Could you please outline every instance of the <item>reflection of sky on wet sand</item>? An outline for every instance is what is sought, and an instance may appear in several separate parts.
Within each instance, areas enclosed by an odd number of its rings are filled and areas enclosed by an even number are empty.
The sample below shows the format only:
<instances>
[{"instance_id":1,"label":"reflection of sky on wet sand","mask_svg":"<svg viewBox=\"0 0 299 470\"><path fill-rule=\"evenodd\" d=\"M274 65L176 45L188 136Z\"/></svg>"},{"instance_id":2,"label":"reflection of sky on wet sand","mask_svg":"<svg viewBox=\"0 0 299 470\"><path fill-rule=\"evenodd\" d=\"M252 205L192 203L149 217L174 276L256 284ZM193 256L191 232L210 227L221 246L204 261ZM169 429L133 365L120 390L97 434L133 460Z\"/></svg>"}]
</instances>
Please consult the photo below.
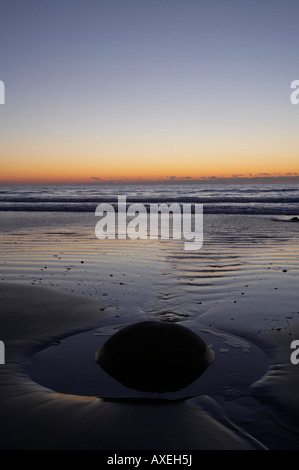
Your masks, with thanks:
<instances>
[{"instance_id":1,"label":"reflection of sky on wet sand","mask_svg":"<svg viewBox=\"0 0 299 470\"><path fill-rule=\"evenodd\" d=\"M167 321L179 321L197 317L211 326L250 330L268 328L269 324L284 326L286 316L295 316L292 312L296 310L296 292L298 265L298 245L299 227L282 219L274 220L270 217L256 216L222 216L204 215L204 245L199 251L187 251L183 249L183 240L98 240L94 234L95 218L92 214L47 214L26 216L22 214L14 214L14 230L10 232L10 214L3 214L3 230L0 247L1 255L0 273L1 279L52 287L61 291L78 293L92 298L105 300L115 307L119 315L133 314L136 309L145 316L154 316ZM277 313L277 305L281 305L281 311Z\"/></svg>"}]
</instances>

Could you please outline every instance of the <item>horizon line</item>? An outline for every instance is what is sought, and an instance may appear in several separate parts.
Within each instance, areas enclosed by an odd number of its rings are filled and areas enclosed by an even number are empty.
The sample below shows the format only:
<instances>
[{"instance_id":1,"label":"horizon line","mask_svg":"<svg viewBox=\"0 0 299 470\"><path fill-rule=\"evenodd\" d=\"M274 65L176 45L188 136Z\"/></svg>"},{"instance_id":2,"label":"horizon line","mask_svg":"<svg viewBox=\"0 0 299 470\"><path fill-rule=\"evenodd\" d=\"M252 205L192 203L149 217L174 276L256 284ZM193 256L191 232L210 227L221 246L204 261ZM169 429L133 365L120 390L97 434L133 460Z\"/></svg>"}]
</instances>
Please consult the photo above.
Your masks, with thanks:
<instances>
[{"instance_id":1,"label":"horizon line","mask_svg":"<svg viewBox=\"0 0 299 470\"><path fill-rule=\"evenodd\" d=\"M144 178L140 177L134 178L108 178L90 177L89 179L75 180L54 180L10 181L0 181L0 186L27 186L62 185L74 185L111 184L151 184L158 183L162 184L179 183L205 183L218 184L225 183L229 184L248 183L299 183L299 173L295 173L282 175L273 175L264 173L264 174L248 176L238 175L233 175L229 177L204 176L202 177L187 177L171 176L156 178Z\"/></svg>"}]
</instances>

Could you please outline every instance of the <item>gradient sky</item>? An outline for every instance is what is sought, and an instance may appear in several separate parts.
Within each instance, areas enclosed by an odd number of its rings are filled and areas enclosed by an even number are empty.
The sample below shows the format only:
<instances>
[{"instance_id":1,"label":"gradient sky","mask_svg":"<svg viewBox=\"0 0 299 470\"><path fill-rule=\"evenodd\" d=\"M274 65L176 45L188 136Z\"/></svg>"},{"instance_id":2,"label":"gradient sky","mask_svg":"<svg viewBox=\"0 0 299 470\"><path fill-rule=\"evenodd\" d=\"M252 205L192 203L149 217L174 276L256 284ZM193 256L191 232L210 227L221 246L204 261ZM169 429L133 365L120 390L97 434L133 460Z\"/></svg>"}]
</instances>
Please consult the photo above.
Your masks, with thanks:
<instances>
[{"instance_id":1,"label":"gradient sky","mask_svg":"<svg viewBox=\"0 0 299 470\"><path fill-rule=\"evenodd\" d=\"M294 0L16 0L0 0L0 78L5 84L5 104L0 106L0 151L1 163L0 182L7 183L72 181L79 182L110 178L119 179L185 177L229 177L233 175L299 174L299 107L290 103L291 82L299 78L298 52L299 36L299 2Z\"/></svg>"}]
</instances>

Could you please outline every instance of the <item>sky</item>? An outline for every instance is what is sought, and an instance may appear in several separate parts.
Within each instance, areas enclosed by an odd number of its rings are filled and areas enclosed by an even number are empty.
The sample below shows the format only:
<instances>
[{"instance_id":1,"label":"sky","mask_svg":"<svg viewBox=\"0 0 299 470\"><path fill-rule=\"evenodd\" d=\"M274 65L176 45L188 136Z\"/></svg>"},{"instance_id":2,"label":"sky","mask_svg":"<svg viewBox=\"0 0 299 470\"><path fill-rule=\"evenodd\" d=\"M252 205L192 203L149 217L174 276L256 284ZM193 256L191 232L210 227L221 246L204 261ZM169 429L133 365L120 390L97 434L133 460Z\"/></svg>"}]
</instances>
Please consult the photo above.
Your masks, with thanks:
<instances>
[{"instance_id":1,"label":"sky","mask_svg":"<svg viewBox=\"0 0 299 470\"><path fill-rule=\"evenodd\" d=\"M299 176L299 106L291 103L291 82L299 79L298 49L299 31L299 2L295 0L18 0L0 0L0 80L5 84L5 104L0 104L0 184L69 182L73 183L111 180L154 180L235 178Z\"/></svg>"}]
</instances>

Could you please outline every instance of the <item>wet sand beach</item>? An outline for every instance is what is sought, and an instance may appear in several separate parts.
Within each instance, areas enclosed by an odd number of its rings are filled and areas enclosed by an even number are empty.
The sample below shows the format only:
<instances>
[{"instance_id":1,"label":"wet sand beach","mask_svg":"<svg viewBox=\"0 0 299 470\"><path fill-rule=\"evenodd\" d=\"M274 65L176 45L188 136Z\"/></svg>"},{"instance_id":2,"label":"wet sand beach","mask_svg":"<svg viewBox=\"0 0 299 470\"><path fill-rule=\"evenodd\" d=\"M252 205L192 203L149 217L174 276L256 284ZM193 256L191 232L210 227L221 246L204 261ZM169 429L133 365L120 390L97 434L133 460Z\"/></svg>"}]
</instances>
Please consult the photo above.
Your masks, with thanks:
<instances>
[{"instance_id":1,"label":"wet sand beach","mask_svg":"<svg viewBox=\"0 0 299 470\"><path fill-rule=\"evenodd\" d=\"M0 339L5 342L6 363L1 368L0 411L8 429L1 441L1 449L287 449L298 449L299 404L296 392L298 384L297 366L290 363L291 341L299 339L298 248L299 225L289 223L289 218L265 216L206 215L204 221L204 245L197 253L182 250L182 241L166 240L98 240L94 235L94 218L89 214L42 214L14 214L13 230L10 221L13 217L7 212L1 236L0 294L1 304ZM162 394L145 393L124 387L102 373L95 363L94 354L107 338L127 325L146 320L179 323L200 335L215 353L214 361L198 380L185 389Z\"/></svg>"}]
</instances>

